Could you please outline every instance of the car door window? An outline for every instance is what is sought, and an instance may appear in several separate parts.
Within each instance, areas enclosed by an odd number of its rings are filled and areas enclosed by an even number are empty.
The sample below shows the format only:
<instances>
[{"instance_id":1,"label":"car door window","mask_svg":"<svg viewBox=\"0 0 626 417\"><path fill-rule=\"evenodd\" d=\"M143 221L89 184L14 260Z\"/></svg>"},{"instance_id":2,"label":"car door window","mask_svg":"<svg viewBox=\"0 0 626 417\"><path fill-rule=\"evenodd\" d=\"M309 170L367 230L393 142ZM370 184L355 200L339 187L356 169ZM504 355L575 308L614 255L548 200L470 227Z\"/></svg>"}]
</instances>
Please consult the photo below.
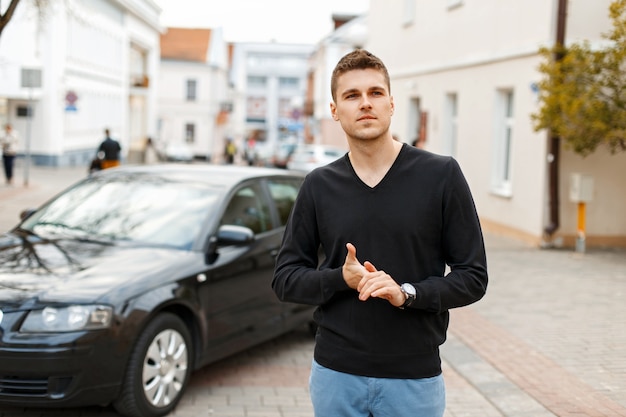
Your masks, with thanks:
<instances>
[{"instance_id":1,"label":"car door window","mask_svg":"<svg viewBox=\"0 0 626 417\"><path fill-rule=\"evenodd\" d=\"M262 233L272 228L269 207L261 197L261 193L257 187L253 186L247 186L238 190L232 198L229 203L220 224L225 224L243 226L250 228L256 234Z\"/></svg>"},{"instance_id":2,"label":"car door window","mask_svg":"<svg viewBox=\"0 0 626 417\"><path fill-rule=\"evenodd\" d=\"M272 198L277 209L280 225L280 226L284 226L287 222L299 190L301 183L299 180L281 179L273 179L268 181L268 185L271 197Z\"/></svg>"}]
</instances>

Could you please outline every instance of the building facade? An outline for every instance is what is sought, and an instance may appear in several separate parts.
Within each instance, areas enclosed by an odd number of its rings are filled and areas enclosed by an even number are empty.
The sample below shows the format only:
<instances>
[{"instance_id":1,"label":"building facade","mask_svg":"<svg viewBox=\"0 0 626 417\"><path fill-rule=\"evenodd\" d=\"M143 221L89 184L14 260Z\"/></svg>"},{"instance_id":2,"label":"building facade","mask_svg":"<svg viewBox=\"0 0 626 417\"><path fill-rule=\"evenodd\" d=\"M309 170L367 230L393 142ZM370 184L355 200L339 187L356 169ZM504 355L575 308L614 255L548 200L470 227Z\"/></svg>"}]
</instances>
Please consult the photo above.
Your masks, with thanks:
<instances>
[{"instance_id":1,"label":"building facade","mask_svg":"<svg viewBox=\"0 0 626 417\"><path fill-rule=\"evenodd\" d=\"M586 205L584 237L586 245L626 246L626 154L611 155L602 147L585 159L561 146L556 156L551 150L547 131L533 131L531 115L539 109L537 84L541 76L537 69L540 62L539 47L555 45L559 0L520 0L503 3L499 0L483 0L479 2L452 0L437 2L418 0L389 3L383 0L370 0L369 16L378 16L368 22L368 40L366 47L384 60L389 69L396 108L392 129L406 142L411 143L417 139L427 150L455 157L460 163L472 188L483 226L493 231L514 235L538 245L574 245L579 238L579 205L570 192L578 177L590 178L593 185L592 198ZM608 11L610 0L569 0L566 17L566 44L588 39L593 45L601 42L601 34L611 29ZM545 233L553 218L554 198L550 197L550 165L558 158L556 205L559 223L554 233Z\"/></svg>"},{"instance_id":2,"label":"building facade","mask_svg":"<svg viewBox=\"0 0 626 417\"><path fill-rule=\"evenodd\" d=\"M331 118L330 105L332 98L330 87L332 72L336 64L342 56L356 48L363 47L366 43L368 34L367 21L367 15L353 16L335 15L333 18L335 30L318 43L309 61L309 81L305 108L306 122L306 141L310 143L320 143L347 148L347 144L344 133L339 123Z\"/></svg>"},{"instance_id":3,"label":"building facade","mask_svg":"<svg viewBox=\"0 0 626 417\"><path fill-rule=\"evenodd\" d=\"M234 106L233 118L235 127L233 137L241 149L253 155L257 163L264 163L270 158L279 143L287 141L302 141L304 130L303 118L304 100L307 84L308 60L315 45L299 44L265 43L236 43L234 47L231 74L231 84L234 88L233 102Z\"/></svg>"},{"instance_id":4,"label":"building facade","mask_svg":"<svg viewBox=\"0 0 626 417\"><path fill-rule=\"evenodd\" d=\"M228 81L228 74L231 55L229 45L224 41L221 29L168 28L161 36L161 63L158 99L159 126L156 141L162 149L187 147L194 158L217 162L221 160L225 139L231 135L230 116L232 108L231 93Z\"/></svg>"},{"instance_id":5,"label":"building facade","mask_svg":"<svg viewBox=\"0 0 626 417\"><path fill-rule=\"evenodd\" d=\"M29 157L33 164L54 166L87 164L94 155L107 127L121 143L124 160L139 161L146 138L154 134L156 127L156 82L159 64L159 20L160 8L151 0L69 0L61 2L50 2L38 9L32 1L21 1L0 39L0 122L12 124L21 136L20 155Z\"/></svg>"}]
</instances>

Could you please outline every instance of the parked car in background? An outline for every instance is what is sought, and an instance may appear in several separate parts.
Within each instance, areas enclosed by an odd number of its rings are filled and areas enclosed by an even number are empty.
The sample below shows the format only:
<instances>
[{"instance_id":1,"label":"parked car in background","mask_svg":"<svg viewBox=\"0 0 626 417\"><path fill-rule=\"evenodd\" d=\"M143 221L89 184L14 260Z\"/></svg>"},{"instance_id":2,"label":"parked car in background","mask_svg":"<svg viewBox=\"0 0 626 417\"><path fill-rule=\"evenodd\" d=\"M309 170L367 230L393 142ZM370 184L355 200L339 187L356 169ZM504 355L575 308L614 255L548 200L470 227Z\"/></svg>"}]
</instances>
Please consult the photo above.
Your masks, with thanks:
<instances>
[{"instance_id":1,"label":"parked car in background","mask_svg":"<svg viewBox=\"0 0 626 417\"><path fill-rule=\"evenodd\" d=\"M287 168L290 170L294 170L304 172L309 172L318 167L323 166L347 154L345 149L326 145L310 144L303 144L296 147L287 163Z\"/></svg>"},{"instance_id":2,"label":"parked car in background","mask_svg":"<svg viewBox=\"0 0 626 417\"><path fill-rule=\"evenodd\" d=\"M184 143L170 143L167 144L163 153L164 153L166 161L175 162L189 162L193 161L194 157L193 151L190 146Z\"/></svg>"},{"instance_id":3,"label":"parked car in background","mask_svg":"<svg viewBox=\"0 0 626 417\"><path fill-rule=\"evenodd\" d=\"M296 143L289 142L285 142L279 144L276 148L272 157L272 163L274 167L281 168L287 168L287 164L297 145Z\"/></svg>"},{"instance_id":4,"label":"parked car in background","mask_svg":"<svg viewBox=\"0 0 626 417\"><path fill-rule=\"evenodd\" d=\"M12 230L0 236L0 406L63 407L112 404L121 415L136 417L164 416L174 409L183 394L193 370L312 322L313 307L280 302L271 288L275 258L284 232L284 227L305 175L278 169L241 166L166 164L122 167L97 172L64 191L35 211L24 212L22 221Z\"/></svg>"}]
</instances>

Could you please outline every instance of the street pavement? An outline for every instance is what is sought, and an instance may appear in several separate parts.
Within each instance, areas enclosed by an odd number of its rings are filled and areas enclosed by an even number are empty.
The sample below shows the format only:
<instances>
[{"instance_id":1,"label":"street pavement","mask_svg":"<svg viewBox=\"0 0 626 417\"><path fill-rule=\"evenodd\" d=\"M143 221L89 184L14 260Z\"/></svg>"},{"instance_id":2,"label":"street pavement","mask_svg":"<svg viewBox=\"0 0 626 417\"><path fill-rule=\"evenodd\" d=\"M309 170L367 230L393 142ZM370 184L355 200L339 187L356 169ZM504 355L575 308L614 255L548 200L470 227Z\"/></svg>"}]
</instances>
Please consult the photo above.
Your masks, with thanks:
<instances>
[{"instance_id":1,"label":"street pavement","mask_svg":"<svg viewBox=\"0 0 626 417\"><path fill-rule=\"evenodd\" d=\"M622 249L588 249L584 255L569 249L539 249L506 237L486 234L490 284L485 298L474 305L452 311L448 341L442 347L443 367L447 390L447 409L444 417L605 417L626 416L626 251ZM313 417L307 386L314 341L305 328L201 369L194 374L189 389L171 417ZM15 187L0 186L0 230L7 230L16 223L21 210L39 205L65 187L87 175L86 167L30 167L28 187L23 186L24 173L18 165ZM0 412L0 417L27 417L60 416L69 417L118 416L111 407L88 407L73 409L30 409L5 407Z\"/></svg>"}]
</instances>

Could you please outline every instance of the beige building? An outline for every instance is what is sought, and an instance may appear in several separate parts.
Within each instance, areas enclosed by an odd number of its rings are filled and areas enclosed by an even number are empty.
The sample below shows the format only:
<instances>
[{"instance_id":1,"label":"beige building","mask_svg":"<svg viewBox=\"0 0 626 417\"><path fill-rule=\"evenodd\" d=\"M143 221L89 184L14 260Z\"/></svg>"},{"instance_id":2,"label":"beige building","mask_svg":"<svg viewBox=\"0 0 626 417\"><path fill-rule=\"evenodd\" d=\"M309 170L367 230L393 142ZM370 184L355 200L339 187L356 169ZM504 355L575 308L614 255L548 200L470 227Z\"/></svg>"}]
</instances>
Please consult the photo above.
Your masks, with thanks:
<instances>
[{"instance_id":1,"label":"beige building","mask_svg":"<svg viewBox=\"0 0 626 417\"><path fill-rule=\"evenodd\" d=\"M368 25L368 40L365 47L383 59L389 68L396 107L392 129L407 143L419 138L425 148L436 153L452 155L460 162L471 187L485 229L517 236L538 245L574 245L581 242L578 230L579 206L576 193L571 192L575 177L593 185L583 197L591 199L585 205L585 245L626 246L626 154L610 155L603 147L584 159L561 146L557 154L558 200L550 198L550 167L555 159L546 131L533 132L530 115L539 109L537 83L540 79L538 48L555 44L559 0L518 0L514 1L486 0L475 2L452 0L437 2L422 0L390 2L383 0L371 0ZM609 0L569 0L566 21L566 44L585 39L596 45L601 41L600 34L611 29L608 14ZM556 219L558 226L553 234L545 232Z\"/></svg>"}]
</instances>

